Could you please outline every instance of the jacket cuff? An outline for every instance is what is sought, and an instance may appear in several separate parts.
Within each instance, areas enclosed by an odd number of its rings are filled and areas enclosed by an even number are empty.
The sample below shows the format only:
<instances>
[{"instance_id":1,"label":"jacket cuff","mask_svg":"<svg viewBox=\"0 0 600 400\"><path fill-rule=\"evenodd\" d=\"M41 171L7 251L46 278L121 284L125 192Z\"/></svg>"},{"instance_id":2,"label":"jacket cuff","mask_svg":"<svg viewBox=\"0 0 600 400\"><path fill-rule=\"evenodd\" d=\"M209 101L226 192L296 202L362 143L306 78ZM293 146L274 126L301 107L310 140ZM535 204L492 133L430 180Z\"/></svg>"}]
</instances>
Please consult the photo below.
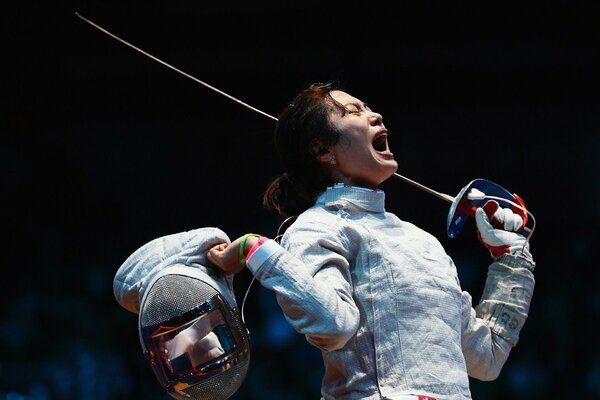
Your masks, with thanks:
<instances>
[{"instance_id":1,"label":"jacket cuff","mask_svg":"<svg viewBox=\"0 0 600 400\"><path fill-rule=\"evenodd\" d=\"M260 268L266 260L276 253L283 250L283 249L275 240L269 239L261 245L254 251L246 261L246 265L249 270L256 276Z\"/></svg>"},{"instance_id":2,"label":"jacket cuff","mask_svg":"<svg viewBox=\"0 0 600 400\"><path fill-rule=\"evenodd\" d=\"M532 258L528 258L522 255L506 253L499 257L495 259L495 262L499 262L510 267L515 268L525 268L532 272L535 270L536 263L534 262Z\"/></svg>"}]
</instances>

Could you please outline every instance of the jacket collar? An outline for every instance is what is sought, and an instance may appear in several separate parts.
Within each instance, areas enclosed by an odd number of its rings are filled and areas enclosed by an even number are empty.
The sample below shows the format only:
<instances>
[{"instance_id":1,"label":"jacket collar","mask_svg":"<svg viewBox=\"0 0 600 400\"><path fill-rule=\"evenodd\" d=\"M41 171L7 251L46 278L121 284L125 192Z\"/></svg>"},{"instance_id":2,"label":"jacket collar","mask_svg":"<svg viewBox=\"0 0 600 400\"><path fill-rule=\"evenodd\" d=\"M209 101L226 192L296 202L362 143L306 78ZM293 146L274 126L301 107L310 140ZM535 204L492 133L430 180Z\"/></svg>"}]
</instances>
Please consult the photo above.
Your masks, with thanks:
<instances>
[{"instance_id":1,"label":"jacket collar","mask_svg":"<svg viewBox=\"0 0 600 400\"><path fill-rule=\"evenodd\" d=\"M333 186L329 187L317 197L316 205L322 205L326 207L343 208L353 208L364 211L380 213L385 212L385 194L382 190L376 189L371 189L355 186L350 186L340 183L338 183Z\"/></svg>"}]
</instances>

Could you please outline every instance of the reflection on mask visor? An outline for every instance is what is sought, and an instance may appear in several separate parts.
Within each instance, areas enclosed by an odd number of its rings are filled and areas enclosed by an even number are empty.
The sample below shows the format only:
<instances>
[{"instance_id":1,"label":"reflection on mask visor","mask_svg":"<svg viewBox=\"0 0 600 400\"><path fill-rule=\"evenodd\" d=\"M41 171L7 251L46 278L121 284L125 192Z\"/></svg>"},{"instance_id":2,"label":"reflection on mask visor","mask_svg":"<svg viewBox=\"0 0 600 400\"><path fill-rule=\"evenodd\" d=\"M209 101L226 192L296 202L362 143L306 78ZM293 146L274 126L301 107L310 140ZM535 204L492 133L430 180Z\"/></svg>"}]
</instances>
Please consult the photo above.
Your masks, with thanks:
<instances>
[{"instance_id":1,"label":"reflection on mask visor","mask_svg":"<svg viewBox=\"0 0 600 400\"><path fill-rule=\"evenodd\" d=\"M212 361L216 361L222 356L236 347L230 331L227 327L221 311L217 309L208 312L180 327L164 332L153 338L160 357L168 375L179 376L197 373L210 369Z\"/></svg>"}]
</instances>

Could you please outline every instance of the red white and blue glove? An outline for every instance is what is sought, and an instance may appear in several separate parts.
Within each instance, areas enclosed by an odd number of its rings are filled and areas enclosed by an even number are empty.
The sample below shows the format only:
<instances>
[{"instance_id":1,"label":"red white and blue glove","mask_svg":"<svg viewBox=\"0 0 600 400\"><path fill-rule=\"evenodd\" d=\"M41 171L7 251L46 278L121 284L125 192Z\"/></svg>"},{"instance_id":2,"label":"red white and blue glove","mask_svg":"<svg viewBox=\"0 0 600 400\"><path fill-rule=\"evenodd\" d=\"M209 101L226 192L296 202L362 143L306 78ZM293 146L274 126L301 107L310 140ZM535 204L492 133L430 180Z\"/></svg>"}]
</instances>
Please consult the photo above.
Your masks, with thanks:
<instances>
[{"instance_id":1,"label":"red white and blue glove","mask_svg":"<svg viewBox=\"0 0 600 400\"><path fill-rule=\"evenodd\" d=\"M517 232L522 230L524 222L522 217L509 208L501 208L497 202L493 200L489 200L483 206L478 208L475 213L475 217L479 240L487 247L493 258L497 258L507 253L522 256L532 261L532 257L529 251L529 243L526 236Z\"/></svg>"}]
</instances>

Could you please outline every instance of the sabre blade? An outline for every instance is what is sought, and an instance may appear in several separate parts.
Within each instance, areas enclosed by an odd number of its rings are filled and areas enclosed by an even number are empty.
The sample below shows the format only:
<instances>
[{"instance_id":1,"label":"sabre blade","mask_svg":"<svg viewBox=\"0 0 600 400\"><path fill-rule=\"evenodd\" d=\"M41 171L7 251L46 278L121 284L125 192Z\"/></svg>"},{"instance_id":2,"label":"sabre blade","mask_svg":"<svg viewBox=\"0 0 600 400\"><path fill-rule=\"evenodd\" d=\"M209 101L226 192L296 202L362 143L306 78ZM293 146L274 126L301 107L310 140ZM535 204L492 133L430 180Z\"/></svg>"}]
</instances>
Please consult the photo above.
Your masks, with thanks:
<instances>
[{"instance_id":1,"label":"sabre blade","mask_svg":"<svg viewBox=\"0 0 600 400\"><path fill-rule=\"evenodd\" d=\"M146 56L167 67L192 80L246 107L276 121L278 119L242 101L199 79L169 64L158 58L135 46L98 25L76 12L75 15L85 22L97 29L122 43Z\"/></svg>"},{"instance_id":2,"label":"sabre blade","mask_svg":"<svg viewBox=\"0 0 600 400\"><path fill-rule=\"evenodd\" d=\"M436 191L423 185L403 176L397 173L393 173L397 178L418 188L441 199L450 203L454 202L455 198L449 195L442 193Z\"/></svg>"},{"instance_id":3,"label":"sabre blade","mask_svg":"<svg viewBox=\"0 0 600 400\"><path fill-rule=\"evenodd\" d=\"M277 118L240 100L217 88L181 70L171 65L121 38L83 16L77 12L74 14L83 21L102 32L131 48L161 64L174 71L232 100L245 107L275 121L279 121ZM412 185L450 203L453 203L454 197L436 191L396 173L394 175L399 179Z\"/></svg>"}]
</instances>

